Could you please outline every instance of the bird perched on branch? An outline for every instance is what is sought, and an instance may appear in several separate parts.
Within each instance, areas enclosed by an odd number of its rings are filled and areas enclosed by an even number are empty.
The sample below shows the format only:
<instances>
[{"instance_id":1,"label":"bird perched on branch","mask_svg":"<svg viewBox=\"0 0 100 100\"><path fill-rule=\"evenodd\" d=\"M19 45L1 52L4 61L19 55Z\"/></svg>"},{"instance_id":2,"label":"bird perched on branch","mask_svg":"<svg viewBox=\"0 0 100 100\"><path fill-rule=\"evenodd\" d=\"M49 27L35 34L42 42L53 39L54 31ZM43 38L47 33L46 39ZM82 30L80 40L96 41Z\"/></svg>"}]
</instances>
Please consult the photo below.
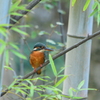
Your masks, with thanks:
<instances>
[{"instance_id":1,"label":"bird perched on branch","mask_svg":"<svg viewBox=\"0 0 100 100\"><path fill-rule=\"evenodd\" d=\"M53 51L53 50L47 47L42 43L36 43L34 46L34 47L31 53L29 58L30 62L30 63L34 69L35 72L37 70L35 69L42 66L42 65L45 61L45 51ZM41 69L36 72L37 74L41 74Z\"/></svg>"}]
</instances>

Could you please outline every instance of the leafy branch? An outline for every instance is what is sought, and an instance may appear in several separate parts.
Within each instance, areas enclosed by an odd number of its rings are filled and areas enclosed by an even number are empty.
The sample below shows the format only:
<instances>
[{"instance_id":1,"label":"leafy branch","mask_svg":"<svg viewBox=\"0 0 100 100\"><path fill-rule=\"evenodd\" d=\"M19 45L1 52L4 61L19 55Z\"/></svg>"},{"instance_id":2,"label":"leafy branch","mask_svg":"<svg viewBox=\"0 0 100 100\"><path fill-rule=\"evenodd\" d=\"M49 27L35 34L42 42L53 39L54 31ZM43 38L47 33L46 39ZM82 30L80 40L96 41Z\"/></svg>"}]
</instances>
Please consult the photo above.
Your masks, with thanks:
<instances>
[{"instance_id":1,"label":"leafy branch","mask_svg":"<svg viewBox=\"0 0 100 100\"><path fill-rule=\"evenodd\" d=\"M16 22L17 21L23 17L23 15L27 14L29 11L28 10L30 10L40 2L42 0L35 0L31 2L26 6L26 8L27 10L21 10L17 13L22 14L22 16L15 16L17 15L12 16L10 22L11 24L15 24ZM92 35L88 36L78 43L77 43L69 48L62 51L58 54L56 54L53 58L53 60L58 58L59 57L72 50L75 48L76 48L87 41L100 34L100 31L97 32ZM22 79L26 79L32 75L35 75L36 72L33 71L31 72L20 79L20 81L18 81L13 85L20 85L18 84L24 80ZM12 89L13 88L9 88L5 90L1 93L1 97L2 96L8 92L8 91ZM37 71L48 64L49 62L49 60L47 60L43 65L43 66L36 69L36 71ZM8 27L11 28L11 27L12 26ZM17 31L19 31L18 29Z\"/></svg>"},{"instance_id":2,"label":"leafy branch","mask_svg":"<svg viewBox=\"0 0 100 100\"><path fill-rule=\"evenodd\" d=\"M98 31L93 34L89 36L88 36L81 41L75 44L67 49L66 49L62 51L58 54L57 54L53 57L53 61L54 60L68 52L74 49L75 48L76 48L87 41L99 35L100 35L100 31ZM26 79L32 75L36 75L34 74L43 67L46 66L49 62L49 60L47 60L42 66L42 67L38 67L35 72L33 71L29 73L23 77L22 77L20 81L17 82L13 85L17 85L21 82L22 82L23 79ZM11 89L7 89L1 93L1 97L2 96L8 92L8 91L12 89L10 88Z\"/></svg>"},{"instance_id":3,"label":"leafy branch","mask_svg":"<svg viewBox=\"0 0 100 100\"><path fill-rule=\"evenodd\" d=\"M17 15L11 16L10 24L15 24L16 22L17 21L22 18L22 17L29 12L28 10L30 10L38 4L41 0L34 0L32 1L27 5L25 9L28 9L26 10L21 10L17 12L22 15L24 15L22 16L15 16ZM8 27L11 28L11 27L12 26Z\"/></svg>"}]
</instances>

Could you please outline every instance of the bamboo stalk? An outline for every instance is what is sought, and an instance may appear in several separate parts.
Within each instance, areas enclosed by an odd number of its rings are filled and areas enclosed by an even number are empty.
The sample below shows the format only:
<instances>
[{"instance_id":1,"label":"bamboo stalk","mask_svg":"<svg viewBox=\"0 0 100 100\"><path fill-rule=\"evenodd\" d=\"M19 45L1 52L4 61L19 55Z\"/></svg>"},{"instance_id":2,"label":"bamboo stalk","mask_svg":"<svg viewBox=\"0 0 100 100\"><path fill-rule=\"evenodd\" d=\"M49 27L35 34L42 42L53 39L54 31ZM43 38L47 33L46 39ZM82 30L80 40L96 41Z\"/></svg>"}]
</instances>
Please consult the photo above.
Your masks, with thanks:
<instances>
[{"instance_id":1,"label":"bamboo stalk","mask_svg":"<svg viewBox=\"0 0 100 100\"><path fill-rule=\"evenodd\" d=\"M72 87L76 89L77 89L78 84L83 80L85 80L85 83L83 87L81 88L88 88L89 78L90 61L91 51L91 45L92 41L90 40L86 42L80 46L71 51L66 54L66 61L65 66L68 66L65 69L65 70L64 74L67 75L71 75L64 81L63 88L63 94L68 95L69 95L69 91L70 87ZM67 44L67 48L71 47L72 46L76 43L77 43L84 39L83 38L87 37L92 34L93 18L94 17L88 17L92 11L93 1L94 0L91 0L91 2L89 6L86 11L83 12L83 8L85 4L86 0L81 0L77 1L73 7L72 8L71 2L72 4L72 0L71 0L70 7L69 23L68 28ZM76 94L73 95L77 96L82 97L87 97L88 95L88 90L83 90L85 91L82 91ZM67 100L66 98L62 98L62 100Z\"/></svg>"}]
</instances>

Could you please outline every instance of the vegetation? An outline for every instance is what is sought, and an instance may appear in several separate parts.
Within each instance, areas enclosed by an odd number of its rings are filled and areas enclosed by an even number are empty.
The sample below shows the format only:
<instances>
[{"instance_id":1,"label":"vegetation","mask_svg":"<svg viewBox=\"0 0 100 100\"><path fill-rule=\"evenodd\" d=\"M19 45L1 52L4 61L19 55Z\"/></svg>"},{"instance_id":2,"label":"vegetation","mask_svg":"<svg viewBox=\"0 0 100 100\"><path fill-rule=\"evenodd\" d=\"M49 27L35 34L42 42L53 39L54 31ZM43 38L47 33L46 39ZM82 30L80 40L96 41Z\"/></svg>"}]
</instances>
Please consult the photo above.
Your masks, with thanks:
<instances>
[{"instance_id":1,"label":"vegetation","mask_svg":"<svg viewBox=\"0 0 100 100\"><path fill-rule=\"evenodd\" d=\"M10 70L14 72L16 72L15 69L14 69L11 67L9 62L11 61L10 55L12 54L16 55L12 58L16 60L13 61L17 62L19 58L24 60L21 61L26 62L24 61L28 60L28 55L30 54L24 54L26 52L24 49L20 50L20 46L22 46L23 45L18 42L14 42L10 39L9 35L15 34L15 36L19 36L24 42L26 46L24 47L28 48L28 51L29 53L32 48L31 49L29 48L30 46L27 41L27 37L29 39L36 39L40 36L47 36L47 37L46 41L42 41L49 44L48 46L49 46L54 49L60 48L61 50L65 47L65 43L55 40L55 42L51 37L53 33L54 36L54 34L61 38L62 38L62 32L60 32L56 29L60 26L61 27L65 24L62 22L57 21L56 23L50 23L50 27L49 28L53 31L51 32L47 32L47 30L42 30L38 28L38 25L33 24L27 24L21 25L18 23L22 23L17 19L23 17L27 19L25 20L29 20L25 14L32 11L31 9L27 8L29 5L28 3L36 1L28 0L27 0L27 4L23 4L22 5L21 0L13 0L13 3L9 11L9 15L11 15L11 23L9 24L0 24L0 32L2 35L2 36L6 38L6 42L5 40L1 38L0 41L0 54L1 56L4 52L5 54L5 66L1 66L8 70ZM86 90L97 90L91 88L85 89L81 87L83 86L85 81L84 80L80 82L76 89L75 89L71 87L69 90L69 96L62 94L62 84L63 82L68 76L63 75L64 67L61 67L61 66L65 66L62 64L63 65L59 66L62 68L57 68L58 65L56 66L52 58L52 55L58 54L59 52L58 50L49 55L50 67L52 70L53 71L49 73L53 73L52 78L50 76L46 75L41 75L37 77L23 79L22 76L18 76L14 78L14 80L11 85L7 87L8 86L3 87L2 93L3 92L5 92L5 87L6 87L8 91L7 93L11 93L20 97L21 99L26 100L35 100L39 98L43 97L43 100L61 100L62 97L64 97L72 99L82 99L82 97L76 97L76 95L73 95L81 91ZM47 0L43 0L40 2L45 9L49 11L54 10L54 8L56 8L59 1L60 0L50 0L52 1ZM98 20L97 21L98 26L100 22L100 16L99 12L100 8L100 4L98 0L95 0L93 7L93 12L89 15L92 16L96 16L94 17ZM86 11L89 5L91 0L87 0L84 6L83 11ZM62 15L63 15L67 12L61 9L56 10ZM39 85L35 85L38 81L42 81L43 84ZM77 0L72 0L72 6L75 6L75 2L77 2ZM34 29L34 31L25 31L27 28L27 30L31 30L32 26ZM35 98L34 97L34 96L36 92L39 96ZM61 1L65 2L67 1L63 0ZM17 23L18 24L13 24L13 23ZM17 56L18 57L17 59L15 56ZM57 47L57 48L55 47L56 45ZM65 60L61 61L64 62L64 61ZM19 63L18 66L20 66ZM32 75L31 73L30 77ZM59 61L61 60L60 58ZM28 73L30 72L25 72Z\"/></svg>"}]
</instances>

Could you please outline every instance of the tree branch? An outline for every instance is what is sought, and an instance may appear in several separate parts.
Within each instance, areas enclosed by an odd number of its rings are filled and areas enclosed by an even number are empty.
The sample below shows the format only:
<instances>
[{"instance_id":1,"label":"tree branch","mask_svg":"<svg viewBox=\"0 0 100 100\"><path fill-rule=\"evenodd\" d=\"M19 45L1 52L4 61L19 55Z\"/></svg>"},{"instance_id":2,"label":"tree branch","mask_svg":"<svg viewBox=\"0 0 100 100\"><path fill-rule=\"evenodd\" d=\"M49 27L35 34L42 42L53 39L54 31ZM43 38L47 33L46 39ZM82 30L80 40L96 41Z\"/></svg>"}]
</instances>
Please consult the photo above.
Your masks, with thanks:
<instances>
[{"instance_id":1,"label":"tree branch","mask_svg":"<svg viewBox=\"0 0 100 100\"><path fill-rule=\"evenodd\" d=\"M57 54L53 57L53 61L54 60L66 53L74 49L75 48L76 48L87 41L93 38L93 37L97 37L95 36L100 35L100 31L98 31L93 34L89 36L88 36L81 41L70 47L69 48L62 51L58 54ZM21 78L23 79L14 84L14 85L18 85L21 81L22 83L22 80L27 78L31 76L31 75L35 75L36 72L40 69L45 66L49 63L49 60L48 60L41 66L43 67L38 67L35 72L33 71ZM8 91L12 89L6 89L5 91L1 93L1 97L2 96L8 92Z\"/></svg>"},{"instance_id":2,"label":"tree branch","mask_svg":"<svg viewBox=\"0 0 100 100\"><path fill-rule=\"evenodd\" d=\"M34 0L30 2L26 7L27 10L30 10L38 4L41 0ZM10 24L15 24L16 22L17 21L23 17L24 16L12 16L10 20ZM28 13L28 11L21 10L19 11L17 12L24 15ZM12 26L8 27L11 28L11 27Z\"/></svg>"},{"instance_id":3,"label":"tree branch","mask_svg":"<svg viewBox=\"0 0 100 100\"><path fill-rule=\"evenodd\" d=\"M64 45L65 41L65 38L64 25L59 25L60 30L61 34L61 41ZM63 16L61 12L58 12L59 16L59 20L61 23L65 23L63 21ZM58 10L62 10L62 8L61 1L59 0L58 3ZM64 47L63 50L65 49Z\"/></svg>"}]
</instances>

